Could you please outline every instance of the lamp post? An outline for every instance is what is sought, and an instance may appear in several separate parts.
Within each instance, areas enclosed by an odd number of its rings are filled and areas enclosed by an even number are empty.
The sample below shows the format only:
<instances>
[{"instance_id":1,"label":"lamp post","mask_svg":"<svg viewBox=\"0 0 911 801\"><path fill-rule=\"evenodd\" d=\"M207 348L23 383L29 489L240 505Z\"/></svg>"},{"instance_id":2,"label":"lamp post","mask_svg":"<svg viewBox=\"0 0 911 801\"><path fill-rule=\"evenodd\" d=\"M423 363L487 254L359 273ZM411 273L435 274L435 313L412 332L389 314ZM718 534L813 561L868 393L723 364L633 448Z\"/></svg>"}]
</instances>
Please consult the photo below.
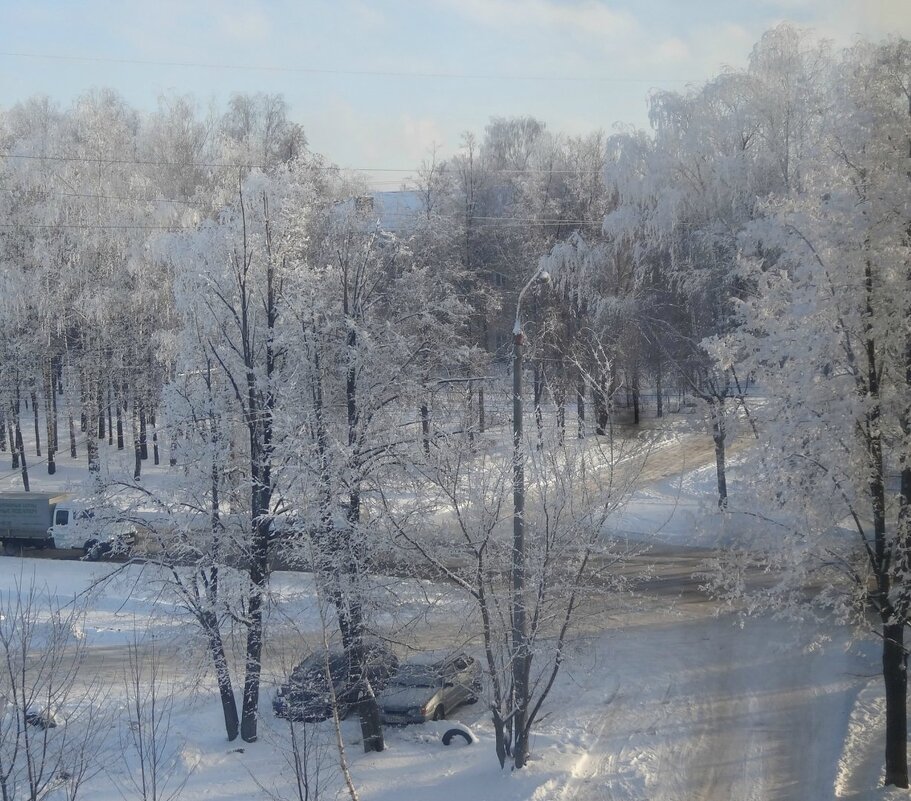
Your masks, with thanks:
<instances>
[{"instance_id":1,"label":"lamp post","mask_svg":"<svg viewBox=\"0 0 911 801\"><path fill-rule=\"evenodd\" d=\"M512 572L512 607L511 612L513 659L512 663L514 704L513 717L513 756L515 768L520 768L525 765L528 749L525 729L527 720L530 665L531 656L528 650L526 623L525 594L526 577L525 564L525 522L524 517L525 497L524 460L522 450L523 426L522 381L524 336L521 318L521 304L527 290L538 280L549 281L549 276L542 264L533 274L518 295L513 333L514 337L513 368L513 492L514 498Z\"/></svg>"}]
</instances>

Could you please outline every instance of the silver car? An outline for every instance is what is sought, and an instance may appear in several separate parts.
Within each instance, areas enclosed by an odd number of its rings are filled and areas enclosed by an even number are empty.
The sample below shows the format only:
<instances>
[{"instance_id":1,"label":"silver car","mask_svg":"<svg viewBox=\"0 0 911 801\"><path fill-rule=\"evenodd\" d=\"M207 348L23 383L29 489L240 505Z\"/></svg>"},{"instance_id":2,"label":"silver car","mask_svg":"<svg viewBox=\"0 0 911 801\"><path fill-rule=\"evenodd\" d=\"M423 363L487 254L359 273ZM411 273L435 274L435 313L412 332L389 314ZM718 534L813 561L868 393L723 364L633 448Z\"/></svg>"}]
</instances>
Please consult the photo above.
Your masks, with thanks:
<instances>
[{"instance_id":1,"label":"silver car","mask_svg":"<svg viewBox=\"0 0 911 801\"><path fill-rule=\"evenodd\" d=\"M430 720L442 720L460 705L475 703L479 697L482 689L480 665L474 658L463 653L459 653L429 664L414 662L404 662L377 697L384 723L391 724L421 723Z\"/></svg>"}]
</instances>

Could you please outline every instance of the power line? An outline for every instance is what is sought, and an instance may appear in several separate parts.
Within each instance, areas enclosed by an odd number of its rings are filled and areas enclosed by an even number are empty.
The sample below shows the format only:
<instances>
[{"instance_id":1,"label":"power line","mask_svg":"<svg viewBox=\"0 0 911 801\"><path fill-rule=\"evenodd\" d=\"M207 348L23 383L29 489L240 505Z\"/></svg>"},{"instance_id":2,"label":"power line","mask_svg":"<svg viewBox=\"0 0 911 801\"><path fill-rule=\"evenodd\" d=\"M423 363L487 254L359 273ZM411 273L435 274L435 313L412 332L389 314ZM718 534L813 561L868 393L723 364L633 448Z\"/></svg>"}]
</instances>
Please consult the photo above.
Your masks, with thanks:
<instances>
[{"instance_id":1,"label":"power line","mask_svg":"<svg viewBox=\"0 0 911 801\"><path fill-rule=\"evenodd\" d=\"M0 228L7 229L25 228L30 229L122 229L145 230L188 231L196 230L195 227L184 226L152 225L117 224L85 224L63 223L57 224L49 223L45 224L33 223L1 223Z\"/></svg>"},{"instance_id":2,"label":"power line","mask_svg":"<svg viewBox=\"0 0 911 801\"><path fill-rule=\"evenodd\" d=\"M238 64L183 61L169 61L77 55L39 53L15 51L0 51L0 56L75 62L209 69L327 75L463 80L495 80L528 82L537 81L548 81L568 83L634 83L645 84L668 83L691 83L691 79L675 78L646 78L622 76L522 74L444 72L352 69L317 67L295 67L291 66Z\"/></svg>"},{"instance_id":3,"label":"power line","mask_svg":"<svg viewBox=\"0 0 911 801\"><path fill-rule=\"evenodd\" d=\"M137 196L124 196L69 192L53 192L45 191L39 188L27 187L25 191L35 191L47 197L72 197L76 198L121 201L136 202L152 202L182 204L193 205L196 201L159 197ZM0 191L10 193L15 193L20 190L14 188L0 187Z\"/></svg>"},{"instance_id":4,"label":"power line","mask_svg":"<svg viewBox=\"0 0 911 801\"><path fill-rule=\"evenodd\" d=\"M197 201L153 196L124 196L89 193L61 192L45 192L38 189L45 197L65 197L122 202L172 203L176 204L195 205ZM555 218L526 218L502 216L476 215L470 218L472 222L482 222L536 224L600 224L602 220L586 220ZM0 227L16 227L140 227L159 228L163 226L148 226L92 224L14 223L0 224ZM417 220L426 216L420 208L412 211L390 210L380 212L382 219ZM435 214L432 219L457 220L466 219L461 215L443 215ZM18 189L0 187L0 192L15 193Z\"/></svg>"},{"instance_id":5,"label":"power line","mask_svg":"<svg viewBox=\"0 0 911 801\"><path fill-rule=\"evenodd\" d=\"M0 158L105 164L132 165L166 167L194 167L218 169L269 169L269 165L253 163L177 162L146 159L137 159L47 154L1 152ZM521 175L526 174L601 175L601 168L589 169L563 169L535 168L521 169L499 168L484 169L480 171L495 174L508 174ZM311 165L307 168L322 171L393 173L417 173L421 167L398 168L384 167L343 167L335 165Z\"/></svg>"},{"instance_id":6,"label":"power line","mask_svg":"<svg viewBox=\"0 0 911 801\"><path fill-rule=\"evenodd\" d=\"M65 229L88 230L96 229L105 230L157 230L177 232L197 230L197 226L164 225L85 223L0 223L0 229ZM602 220L576 220L555 218L547 219L496 217L471 217L472 223L479 223L483 226L493 226L516 227L526 225L602 225ZM418 220L421 216L420 212L413 215L404 214L400 215L392 214L382 215L386 218L394 217L399 220ZM464 218L451 216L438 216L433 219L460 220Z\"/></svg>"}]
</instances>

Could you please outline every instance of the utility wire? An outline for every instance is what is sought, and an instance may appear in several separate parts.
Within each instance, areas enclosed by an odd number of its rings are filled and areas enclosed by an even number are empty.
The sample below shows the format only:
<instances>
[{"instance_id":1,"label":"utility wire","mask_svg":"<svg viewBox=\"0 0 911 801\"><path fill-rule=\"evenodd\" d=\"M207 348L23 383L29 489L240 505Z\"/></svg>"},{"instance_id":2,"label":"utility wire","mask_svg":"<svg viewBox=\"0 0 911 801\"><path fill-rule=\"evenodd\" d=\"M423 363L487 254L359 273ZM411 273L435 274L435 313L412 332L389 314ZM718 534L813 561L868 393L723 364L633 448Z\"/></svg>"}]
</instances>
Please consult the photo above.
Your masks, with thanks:
<instances>
[{"instance_id":1,"label":"utility wire","mask_svg":"<svg viewBox=\"0 0 911 801\"><path fill-rule=\"evenodd\" d=\"M123 196L88 193L60 192L48 192L40 190L35 190L45 197L70 197L97 200L107 200L120 202L155 203L169 203L191 205L196 205L199 201L155 196ZM476 215L471 217L472 220L510 220L520 222L574 222L573 220L524 218L514 218L502 216L494 216ZM399 217L407 219L426 216L425 210L415 209L407 211L390 209L382 212L382 217ZM463 219L463 216L434 214L433 219ZM0 187L0 192L15 193L17 189Z\"/></svg>"},{"instance_id":2,"label":"utility wire","mask_svg":"<svg viewBox=\"0 0 911 801\"><path fill-rule=\"evenodd\" d=\"M137 196L125 196L70 192L50 192L39 188L27 187L25 191L34 191L45 197L68 197L101 200L124 201L132 202L169 203L192 205L197 201L159 197ZM21 190L13 188L0 187L0 191L10 193L16 193Z\"/></svg>"},{"instance_id":3,"label":"utility wire","mask_svg":"<svg viewBox=\"0 0 911 801\"><path fill-rule=\"evenodd\" d=\"M197 226L122 224L113 223L109 224L99 223L88 224L70 223L0 223L0 229L40 229L111 230L159 230L176 232L198 230ZM479 223L484 227L507 226L517 227L527 225L602 225L602 220L572 220L555 218L546 219L497 217L471 217L472 223ZM421 214L403 215L400 220L418 219ZM462 220L460 217L438 217L433 219Z\"/></svg>"},{"instance_id":4,"label":"utility wire","mask_svg":"<svg viewBox=\"0 0 911 801\"><path fill-rule=\"evenodd\" d=\"M136 159L46 154L1 152L0 158L90 163L114 165L168 166L185 168L194 167L221 169L269 169L269 165L253 163L176 162L147 159ZM493 168L481 171L496 174L539 174L601 175L602 169L564 169L530 168L525 169ZM403 173L417 173L421 167L399 168L373 167L342 167L335 165L308 165L308 169L313 169L323 171L356 172Z\"/></svg>"},{"instance_id":5,"label":"utility wire","mask_svg":"<svg viewBox=\"0 0 911 801\"><path fill-rule=\"evenodd\" d=\"M576 83L636 83L645 84L668 83L691 83L690 79L676 78L648 78L621 76L521 74L376 70L241 64L182 61L172 61L26 52L18 51L0 51L0 56L6 57L92 63L98 63L246 71L281 72L304 74L411 78L463 80L495 80L528 82L545 81Z\"/></svg>"}]
</instances>

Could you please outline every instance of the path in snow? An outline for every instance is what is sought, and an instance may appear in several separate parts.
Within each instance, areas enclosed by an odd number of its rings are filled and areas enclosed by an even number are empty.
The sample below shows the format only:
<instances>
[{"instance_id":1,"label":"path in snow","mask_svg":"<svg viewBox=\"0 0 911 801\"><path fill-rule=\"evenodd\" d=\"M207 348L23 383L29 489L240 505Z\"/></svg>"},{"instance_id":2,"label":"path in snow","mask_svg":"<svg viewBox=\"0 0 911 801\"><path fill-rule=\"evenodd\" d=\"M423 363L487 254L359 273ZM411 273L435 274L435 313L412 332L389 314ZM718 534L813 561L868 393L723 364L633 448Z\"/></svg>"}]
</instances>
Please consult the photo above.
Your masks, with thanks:
<instances>
[{"instance_id":1,"label":"path in snow","mask_svg":"<svg viewBox=\"0 0 911 801\"><path fill-rule=\"evenodd\" d=\"M833 797L838 759L853 701L874 668L848 648L845 633L809 652L804 645L825 632L817 625L774 620L767 617L747 620L742 629L733 615L711 616L708 605L695 603L676 613L658 613L650 620L613 629L595 647L595 675L600 675L600 686L583 676L590 710L584 725L591 739L562 795L565 801L645 801L824 801Z\"/></svg>"}]
</instances>

